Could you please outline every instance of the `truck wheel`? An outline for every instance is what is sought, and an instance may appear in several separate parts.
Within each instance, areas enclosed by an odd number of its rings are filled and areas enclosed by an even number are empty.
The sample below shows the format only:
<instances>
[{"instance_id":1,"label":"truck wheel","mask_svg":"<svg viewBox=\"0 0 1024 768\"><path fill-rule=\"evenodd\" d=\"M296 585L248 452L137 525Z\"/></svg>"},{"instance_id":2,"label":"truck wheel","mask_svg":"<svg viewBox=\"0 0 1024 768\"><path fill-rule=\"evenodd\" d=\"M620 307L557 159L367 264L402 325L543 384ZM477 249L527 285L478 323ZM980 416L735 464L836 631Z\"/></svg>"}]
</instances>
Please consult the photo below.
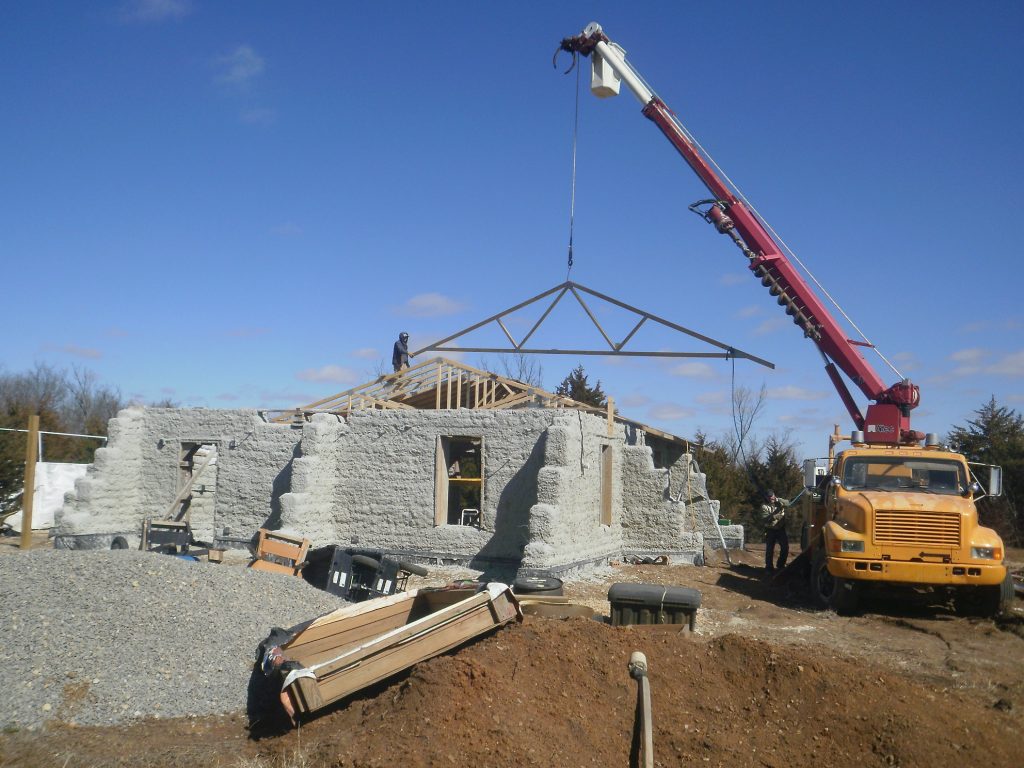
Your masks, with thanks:
<instances>
[{"instance_id":1,"label":"truck wheel","mask_svg":"<svg viewBox=\"0 0 1024 768\"><path fill-rule=\"evenodd\" d=\"M814 603L820 609L830 608L836 587L834 577L828 572L825 555L822 551L818 550L812 559L811 578L811 590Z\"/></svg>"},{"instance_id":2,"label":"truck wheel","mask_svg":"<svg viewBox=\"0 0 1024 768\"><path fill-rule=\"evenodd\" d=\"M833 577L833 581L835 585L829 607L839 615L846 616L853 615L856 611L859 603L859 585L854 581L847 579Z\"/></svg>"},{"instance_id":3,"label":"truck wheel","mask_svg":"<svg viewBox=\"0 0 1024 768\"><path fill-rule=\"evenodd\" d=\"M1014 589L1011 575L1008 570L1004 581L999 585L976 587L961 598L959 593L955 599L955 606L958 612L966 615L992 618L1009 615L1012 611L1014 596Z\"/></svg>"}]
</instances>

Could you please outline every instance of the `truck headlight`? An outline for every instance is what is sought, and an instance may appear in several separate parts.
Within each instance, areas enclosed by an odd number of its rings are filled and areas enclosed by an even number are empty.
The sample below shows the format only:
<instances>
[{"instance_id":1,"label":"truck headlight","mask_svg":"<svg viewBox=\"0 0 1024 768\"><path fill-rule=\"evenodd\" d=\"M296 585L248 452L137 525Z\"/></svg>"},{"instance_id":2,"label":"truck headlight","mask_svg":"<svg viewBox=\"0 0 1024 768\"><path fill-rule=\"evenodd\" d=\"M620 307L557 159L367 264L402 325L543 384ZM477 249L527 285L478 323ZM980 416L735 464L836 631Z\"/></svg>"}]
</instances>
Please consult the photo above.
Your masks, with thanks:
<instances>
[{"instance_id":1,"label":"truck headlight","mask_svg":"<svg viewBox=\"0 0 1024 768\"><path fill-rule=\"evenodd\" d=\"M1002 554L1000 548L996 547L971 547L971 557L977 559L1001 559Z\"/></svg>"},{"instance_id":2,"label":"truck headlight","mask_svg":"<svg viewBox=\"0 0 1024 768\"><path fill-rule=\"evenodd\" d=\"M865 551L865 542L861 540L843 540L841 543L841 552L862 553Z\"/></svg>"}]
</instances>

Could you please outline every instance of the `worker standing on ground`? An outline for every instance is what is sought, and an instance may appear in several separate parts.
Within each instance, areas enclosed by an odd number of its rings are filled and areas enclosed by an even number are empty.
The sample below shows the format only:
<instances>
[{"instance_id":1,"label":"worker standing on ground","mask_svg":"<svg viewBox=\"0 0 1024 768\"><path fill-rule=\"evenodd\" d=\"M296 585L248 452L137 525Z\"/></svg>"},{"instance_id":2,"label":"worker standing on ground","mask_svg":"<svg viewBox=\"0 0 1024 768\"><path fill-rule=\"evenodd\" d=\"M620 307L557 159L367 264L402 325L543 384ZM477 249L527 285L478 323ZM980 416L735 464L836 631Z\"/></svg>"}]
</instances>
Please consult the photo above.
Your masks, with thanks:
<instances>
[{"instance_id":1,"label":"worker standing on ground","mask_svg":"<svg viewBox=\"0 0 1024 768\"><path fill-rule=\"evenodd\" d=\"M785 567L788 557L789 543L786 528L786 512L791 503L789 500L778 498L773 491L769 490L766 495L767 501L762 505L761 510L766 522L766 552L765 556L766 568L769 575L773 574L776 569L780 570ZM776 543L779 547L779 555L777 561L773 561L773 556Z\"/></svg>"},{"instance_id":2,"label":"worker standing on ground","mask_svg":"<svg viewBox=\"0 0 1024 768\"><path fill-rule=\"evenodd\" d=\"M392 361L394 372L397 373L404 369L409 367L410 356L408 349L409 334L403 331L394 345Z\"/></svg>"}]
</instances>

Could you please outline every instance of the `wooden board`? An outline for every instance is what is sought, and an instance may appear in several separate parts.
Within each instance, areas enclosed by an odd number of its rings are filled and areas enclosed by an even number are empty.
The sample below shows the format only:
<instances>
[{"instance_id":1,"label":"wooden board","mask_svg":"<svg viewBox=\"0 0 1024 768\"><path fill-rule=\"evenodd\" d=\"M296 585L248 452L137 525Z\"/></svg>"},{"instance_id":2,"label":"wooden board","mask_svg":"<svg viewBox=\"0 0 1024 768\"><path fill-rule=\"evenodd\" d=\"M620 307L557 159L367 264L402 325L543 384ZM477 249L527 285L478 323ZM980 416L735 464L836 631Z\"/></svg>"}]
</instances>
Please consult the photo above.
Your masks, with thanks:
<instances>
[{"instance_id":1,"label":"wooden board","mask_svg":"<svg viewBox=\"0 0 1024 768\"><path fill-rule=\"evenodd\" d=\"M311 623L280 649L286 660L299 662L315 676L298 676L283 691L298 711L311 712L426 659L456 647L481 634L522 617L519 606L511 591L506 588L493 596L487 591L472 593L468 590L428 593L415 592L381 599L379 606L364 604L334 612ZM375 626L387 625L403 614L411 616L414 604L423 609L425 602L438 609L420 618L353 645L350 641ZM333 637L342 642L328 653L324 645ZM386 617L374 616L381 611Z\"/></svg>"}]
</instances>

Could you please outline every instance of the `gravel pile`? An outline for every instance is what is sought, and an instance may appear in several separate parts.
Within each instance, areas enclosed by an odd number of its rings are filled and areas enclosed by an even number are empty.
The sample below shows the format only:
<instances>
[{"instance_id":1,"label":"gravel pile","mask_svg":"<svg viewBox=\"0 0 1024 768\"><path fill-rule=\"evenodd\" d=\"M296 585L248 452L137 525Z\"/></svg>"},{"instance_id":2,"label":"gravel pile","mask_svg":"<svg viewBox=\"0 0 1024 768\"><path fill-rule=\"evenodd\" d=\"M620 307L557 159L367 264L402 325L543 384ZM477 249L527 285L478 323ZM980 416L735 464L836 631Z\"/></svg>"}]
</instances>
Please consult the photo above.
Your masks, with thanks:
<instances>
[{"instance_id":1,"label":"gravel pile","mask_svg":"<svg viewBox=\"0 0 1024 768\"><path fill-rule=\"evenodd\" d=\"M169 556L132 551L38 551L0 556L0 679L5 689L0 699L0 728L35 728L52 719L84 725L111 724L142 717L173 717L245 711L256 647L273 626L290 626L343 606L345 602L298 579L234 566L190 562Z\"/></svg>"}]
</instances>

